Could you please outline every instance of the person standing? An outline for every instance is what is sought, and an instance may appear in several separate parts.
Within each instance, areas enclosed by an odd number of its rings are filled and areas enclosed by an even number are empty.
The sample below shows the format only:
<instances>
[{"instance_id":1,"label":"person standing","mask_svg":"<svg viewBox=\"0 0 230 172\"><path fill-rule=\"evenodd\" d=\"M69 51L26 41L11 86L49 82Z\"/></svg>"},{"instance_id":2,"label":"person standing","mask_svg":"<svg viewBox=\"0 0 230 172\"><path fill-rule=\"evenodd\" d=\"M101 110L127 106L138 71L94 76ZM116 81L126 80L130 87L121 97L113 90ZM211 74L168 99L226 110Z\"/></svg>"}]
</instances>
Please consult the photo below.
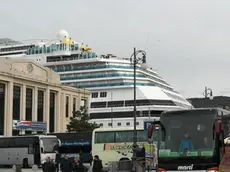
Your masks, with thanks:
<instances>
[{"instance_id":1,"label":"person standing","mask_svg":"<svg viewBox=\"0 0 230 172\"><path fill-rule=\"evenodd\" d=\"M64 157L64 158L61 163L61 171L64 172L72 172L72 163L69 159L67 153Z\"/></svg>"},{"instance_id":2,"label":"person standing","mask_svg":"<svg viewBox=\"0 0 230 172\"><path fill-rule=\"evenodd\" d=\"M83 164L84 162L84 158L82 150L80 150L79 155L79 159Z\"/></svg>"},{"instance_id":3,"label":"person standing","mask_svg":"<svg viewBox=\"0 0 230 172\"><path fill-rule=\"evenodd\" d=\"M52 161L51 163L50 157L48 157L47 156L46 161L43 165L42 168L43 172L55 172L55 165Z\"/></svg>"},{"instance_id":4,"label":"person standing","mask_svg":"<svg viewBox=\"0 0 230 172\"><path fill-rule=\"evenodd\" d=\"M94 157L93 166L93 170L91 171L96 172L102 172L103 166L102 165L102 161L100 160L98 155L95 155Z\"/></svg>"},{"instance_id":5,"label":"person standing","mask_svg":"<svg viewBox=\"0 0 230 172\"><path fill-rule=\"evenodd\" d=\"M84 166L81 161L80 161L78 156L77 155L74 159L74 161L72 167L73 172L85 172L85 170Z\"/></svg>"},{"instance_id":6,"label":"person standing","mask_svg":"<svg viewBox=\"0 0 230 172\"><path fill-rule=\"evenodd\" d=\"M60 159L60 155L58 151L56 151L56 156L55 160L56 172L59 172Z\"/></svg>"},{"instance_id":7,"label":"person standing","mask_svg":"<svg viewBox=\"0 0 230 172\"><path fill-rule=\"evenodd\" d=\"M92 154L92 150L89 154L88 161L90 164L91 167L92 165L93 158Z\"/></svg>"}]
</instances>

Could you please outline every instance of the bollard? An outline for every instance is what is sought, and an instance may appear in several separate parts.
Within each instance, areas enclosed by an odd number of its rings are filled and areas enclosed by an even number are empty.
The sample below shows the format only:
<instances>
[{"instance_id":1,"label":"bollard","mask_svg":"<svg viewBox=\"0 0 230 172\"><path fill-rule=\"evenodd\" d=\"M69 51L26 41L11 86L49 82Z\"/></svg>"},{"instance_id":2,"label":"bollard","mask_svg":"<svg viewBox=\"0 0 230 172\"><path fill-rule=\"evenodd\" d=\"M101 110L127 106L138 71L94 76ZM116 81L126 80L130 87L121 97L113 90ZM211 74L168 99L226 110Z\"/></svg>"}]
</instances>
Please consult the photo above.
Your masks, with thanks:
<instances>
[{"instance_id":1,"label":"bollard","mask_svg":"<svg viewBox=\"0 0 230 172\"><path fill-rule=\"evenodd\" d=\"M108 171L111 172L117 172L118 170L118 161L111 161L109 162L108 163Z\"/></svg>"},{"instance_id":2,"label":"bollard","mask_svg":"<svg viewBox=\"0 0 230 172\"><path fill-rule=\"evenodd\" d=\"M118 170L121 171L130 171L132 168L132 161L130 160L122 160L118 162Z\"/></svg>"},{"instance_id":3,"label":"bollard","mask_svg":"<svg viewBox=\"0 0 230 172\"><path fill-rule=\"evenodd\" d=\"M21 167L21 165L13 165L12 169L13 169L14 172L22 172Z\"/></svg>"},{"instance_id":4,"label":"bollard","mask_svg":"<svg viewBox=\"0 0 230 172\"><path fill-rule=\"evenodd\" d=\"M136 172L145 172L145 167L138 165L136 168Z\"/></svg>"},{"instance_id":5,"label":"bollard","mask_svg":"<svg viewBox=\"0 0 230 172\"><path fill-rule=\"evenodd\" d=\"M38 171L38 166L37 165L33 165L32 168L33 171L36 172Z\"/></svg>"}]
</instances>

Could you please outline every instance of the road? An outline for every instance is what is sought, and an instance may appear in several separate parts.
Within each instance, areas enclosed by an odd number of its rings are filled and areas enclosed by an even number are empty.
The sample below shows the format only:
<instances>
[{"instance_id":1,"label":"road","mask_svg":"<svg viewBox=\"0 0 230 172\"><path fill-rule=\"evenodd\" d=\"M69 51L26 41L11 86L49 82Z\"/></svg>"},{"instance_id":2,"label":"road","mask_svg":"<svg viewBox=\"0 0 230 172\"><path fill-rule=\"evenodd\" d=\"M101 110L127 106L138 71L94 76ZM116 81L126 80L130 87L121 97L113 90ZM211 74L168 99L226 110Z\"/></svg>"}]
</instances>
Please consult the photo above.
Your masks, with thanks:
<instances>
[{"instance_id":1,"label":"road","mask_svg":"<svg viewBox=\"0 0 230 172\"><path fill-rule=\"evenodd\" d=\"M16 171L11 168L0 168L0 172L14 172ZM30 169L22 169L22 172L42 172L42 169L38 169L37 171L32 170L32 168ZM84 164L85 167L89 168L91 166L88 164Z\"/></svg>"},{"instance_id":2,"label":"road","mask_svg":"<svg viewBox=\"0 0 230 172\"><path fill-rule=\"evenodd\" d=\"M0 168L0 172L15 172L15 170L8 168ZM31 169L22 169L22 172L33 172L33 170ZM36 172L42 172L42 170L40 169Z\"/></svg>"}]
</instances>

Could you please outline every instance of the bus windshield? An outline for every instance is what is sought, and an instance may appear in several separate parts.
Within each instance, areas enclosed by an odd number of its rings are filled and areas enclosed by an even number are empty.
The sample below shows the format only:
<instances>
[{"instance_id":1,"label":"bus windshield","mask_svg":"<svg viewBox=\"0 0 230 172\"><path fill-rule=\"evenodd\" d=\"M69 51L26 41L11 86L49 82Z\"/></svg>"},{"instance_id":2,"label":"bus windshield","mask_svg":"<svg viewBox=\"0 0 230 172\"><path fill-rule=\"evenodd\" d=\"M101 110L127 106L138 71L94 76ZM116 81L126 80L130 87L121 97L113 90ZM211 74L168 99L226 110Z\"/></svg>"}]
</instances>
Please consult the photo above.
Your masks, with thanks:
<instances>
[{"instance_id":1,"label":"bus windshield","mask_svg":"<svg viewBox=\"0 0 230 172\"><path fill-rule=\"evenodd\" d=\"M182 113L178 113L174 112L166 113L161 117L161 122L164 126L166 131L166 135L165 142L160 142L159 154L159 158L164 157L176 157L181 156L179 157L188 156L205 156L209 157L213 156L214 150L213 129L214 119L214 115L215 115L213 111L205 110L207 111L183 111Z\"/></svg>"},{"instance_id":2,"label":"bus windshield","mask_svg":"<svg viewBox=\"0 0 230 172\"><path fill-rule=\"evenodd\" d=\"M44 152L47 153L55 153L56 149L57 151L58 143L58 139L56 138L41 138L42 142L43 142Z\"/></svg>"}]
</instances>

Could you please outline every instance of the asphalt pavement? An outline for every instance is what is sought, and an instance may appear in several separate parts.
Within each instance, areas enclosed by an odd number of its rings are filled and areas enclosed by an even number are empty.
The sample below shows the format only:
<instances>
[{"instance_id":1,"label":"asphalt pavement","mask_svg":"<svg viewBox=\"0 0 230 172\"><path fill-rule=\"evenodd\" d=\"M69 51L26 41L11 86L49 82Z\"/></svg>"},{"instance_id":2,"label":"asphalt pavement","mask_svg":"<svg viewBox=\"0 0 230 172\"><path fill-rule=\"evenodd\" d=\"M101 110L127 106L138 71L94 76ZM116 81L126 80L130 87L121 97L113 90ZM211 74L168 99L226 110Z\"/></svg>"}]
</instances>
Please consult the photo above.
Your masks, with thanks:
<instances>
[{"instance_id":1,"label":"asphalt pavement","mask_svg":"<svg viewBox=\"0 0 230 172\"><path fill-rule=\"evenodd\" d=\"M0 172L14 172L16 171L11 168L0 168ZM22 169L22 172L42 172L42 169L36 170L38 171L34 171L31 169Z\"/></svg>"},{"instance_id":2,"label":"asphalt pavement","mask_svg":"<svg viewBox=\"0 0 230 172\"><path fill-rule=\"evenodd\" d=\"M41 168L37 170L32 170L32 168L28 169L22 169L22 172L42 172L42 169ZM0 168L0 172L14 172L16 171L12 168ZM84 164L85 167L89 168L91 166L88 164Z\"/></svg>"}]
</instances>

